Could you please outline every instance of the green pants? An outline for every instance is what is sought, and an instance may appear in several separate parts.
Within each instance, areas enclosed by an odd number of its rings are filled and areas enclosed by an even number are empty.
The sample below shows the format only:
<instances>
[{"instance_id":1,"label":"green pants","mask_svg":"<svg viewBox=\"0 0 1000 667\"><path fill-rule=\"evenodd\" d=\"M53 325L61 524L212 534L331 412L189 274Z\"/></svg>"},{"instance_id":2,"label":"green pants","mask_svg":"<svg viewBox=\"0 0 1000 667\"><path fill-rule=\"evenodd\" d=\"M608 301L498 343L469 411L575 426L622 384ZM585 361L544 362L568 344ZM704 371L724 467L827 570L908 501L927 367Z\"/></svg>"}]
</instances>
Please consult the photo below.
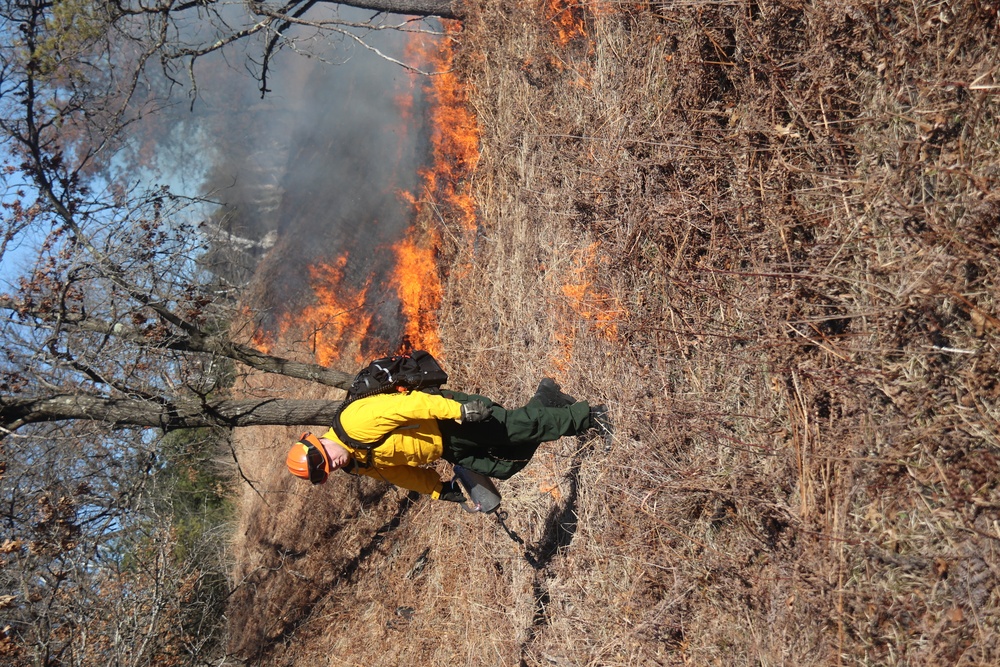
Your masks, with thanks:
<instances>
[{"instance_id":1,"label":"green pants","mask_svg":"<svg viewBox=\"0 0 1000 667\"><path fill-rule=\"evenodd\" d=\"M443 459L495 479L508 479L526 466L541 443L581 433L591 428L589 403L581 401L567 407L545 407L535 398L523 407L509 411L485 397L444 390L441 395L463 403L473 400L481 400L492 407L492 418L478 423L459 424L451 421L439 421L444 447Z\"/></svg>"}]
</instances>

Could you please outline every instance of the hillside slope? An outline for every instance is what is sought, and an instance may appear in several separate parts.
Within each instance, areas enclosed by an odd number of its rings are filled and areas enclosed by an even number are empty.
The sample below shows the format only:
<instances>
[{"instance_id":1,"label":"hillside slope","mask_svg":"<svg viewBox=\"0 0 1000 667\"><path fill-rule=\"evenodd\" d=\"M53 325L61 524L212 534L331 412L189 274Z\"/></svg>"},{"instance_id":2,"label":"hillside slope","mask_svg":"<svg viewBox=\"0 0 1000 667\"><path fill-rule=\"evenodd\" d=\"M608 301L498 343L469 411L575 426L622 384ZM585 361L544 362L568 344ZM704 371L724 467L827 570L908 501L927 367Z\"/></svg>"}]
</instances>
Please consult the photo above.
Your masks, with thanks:
<instances>
[{"instance_id":1,"label":"hillside slope","mask_svg":"<svg viewBox=\"0 0 1000 667\"><path fill-rule=\"evenodd\" d=\"M509 533L495 521L370 482L336 478L319 490L292 484L280 462L297 432L275 429L242 435L241 461L264 495L247 491L236 553L238 588L229 606L230 651L255 665L997 664L1000 660L1000 526L998 373L1000 246L1000 81L996 6L979 3L698 3L563 5L550 6L481 2L457 39L457 63L481 130L480 161L466 187L477 201L479 228L469 234L444 214L442 269L449 289L439 318L452 384L512 405L528 399L541 376L552 375L573 395L608 403L619 428L613 446L567 438L546 448L521 475L501 485ZM266 383L264 393L320 391Z\"/></svg>"}]
</instances>

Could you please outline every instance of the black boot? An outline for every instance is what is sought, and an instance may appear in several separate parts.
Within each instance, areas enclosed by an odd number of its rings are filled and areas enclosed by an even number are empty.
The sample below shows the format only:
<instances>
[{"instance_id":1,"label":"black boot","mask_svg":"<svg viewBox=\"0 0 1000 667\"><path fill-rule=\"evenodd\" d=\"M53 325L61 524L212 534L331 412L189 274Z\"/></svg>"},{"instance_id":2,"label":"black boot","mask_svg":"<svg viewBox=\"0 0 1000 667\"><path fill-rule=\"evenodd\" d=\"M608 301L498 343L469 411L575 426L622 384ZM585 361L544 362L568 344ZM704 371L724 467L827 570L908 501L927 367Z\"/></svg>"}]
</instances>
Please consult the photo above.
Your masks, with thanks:
<instances>
[{"instance_id":1,"label":"black boot","mask_svg":"<svg viewBox=\"0 0 1000 667\"><path fill-rule=\"evenodd\" d=\"M540 383L533 398L538 400L545 407L561 407L571 405L577 402L575 398L562 392L560 387L552 378L544 378Z\"/></svg>"}]
</instances>

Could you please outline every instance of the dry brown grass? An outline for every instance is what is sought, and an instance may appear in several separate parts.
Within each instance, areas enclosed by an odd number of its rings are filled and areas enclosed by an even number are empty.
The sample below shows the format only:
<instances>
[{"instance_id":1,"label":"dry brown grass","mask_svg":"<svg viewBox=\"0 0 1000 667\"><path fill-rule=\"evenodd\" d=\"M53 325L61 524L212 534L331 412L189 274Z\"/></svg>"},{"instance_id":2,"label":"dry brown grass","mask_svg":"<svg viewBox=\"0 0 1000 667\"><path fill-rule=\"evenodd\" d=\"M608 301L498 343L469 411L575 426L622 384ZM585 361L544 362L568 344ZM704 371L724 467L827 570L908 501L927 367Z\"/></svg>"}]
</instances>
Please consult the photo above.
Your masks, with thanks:
<instances>
[{"instance_id":1,"label":"dry brown grass","mask_svg":"<svg viewBox=\"0 0 1000 667\"><path fill-rule=\"evenodd\" d=\"M231 608L232 649L256 664L725 665L983 665L1000 663L1000 527L998 371L1000 250L997 7L980 3L883 3L858 7L832 3L605 3L587 18L587 36L560 47L547 28L544 8L483 2L461 36L459 60L483 134L479 168L469 184L481 209L475 238L447 233L447 296L440 318L453 385L519 404L543 375L554 375L571 394L609 404L619 430L611 450L569 438L546 448L521 475L500 485L519 546L494 521L379 486L340 481L316 494L271 477L292 432L256 434L243 443L278 442L253 470L268 486L270 507L248 494L241 587Z\"/></svg>"}]
</instances>

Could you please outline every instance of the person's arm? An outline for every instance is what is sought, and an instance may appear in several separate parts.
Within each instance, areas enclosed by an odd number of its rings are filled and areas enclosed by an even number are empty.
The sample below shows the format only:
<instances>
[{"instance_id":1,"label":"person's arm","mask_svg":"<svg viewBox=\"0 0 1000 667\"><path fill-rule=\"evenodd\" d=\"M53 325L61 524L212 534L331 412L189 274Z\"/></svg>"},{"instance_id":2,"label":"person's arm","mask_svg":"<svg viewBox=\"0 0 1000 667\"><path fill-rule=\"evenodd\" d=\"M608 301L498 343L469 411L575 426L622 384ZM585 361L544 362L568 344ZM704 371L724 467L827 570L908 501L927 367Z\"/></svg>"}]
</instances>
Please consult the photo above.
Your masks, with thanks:
<instances>
[{"instance_id":1,"label":"person's arm","mask_svg":"<svg viewBox=\"0 0 1000 667\"><path fill-rule=\"evenodd\" d=\"M416 421L435 419L442 420L457 420L462 418L462 403L441 396L417 391L406 394L379 395L356 401L346 408L342 416L341 422L348 435L362 442L373 442L386 433L406 424Z\"/></svg>"}]
</instances>

